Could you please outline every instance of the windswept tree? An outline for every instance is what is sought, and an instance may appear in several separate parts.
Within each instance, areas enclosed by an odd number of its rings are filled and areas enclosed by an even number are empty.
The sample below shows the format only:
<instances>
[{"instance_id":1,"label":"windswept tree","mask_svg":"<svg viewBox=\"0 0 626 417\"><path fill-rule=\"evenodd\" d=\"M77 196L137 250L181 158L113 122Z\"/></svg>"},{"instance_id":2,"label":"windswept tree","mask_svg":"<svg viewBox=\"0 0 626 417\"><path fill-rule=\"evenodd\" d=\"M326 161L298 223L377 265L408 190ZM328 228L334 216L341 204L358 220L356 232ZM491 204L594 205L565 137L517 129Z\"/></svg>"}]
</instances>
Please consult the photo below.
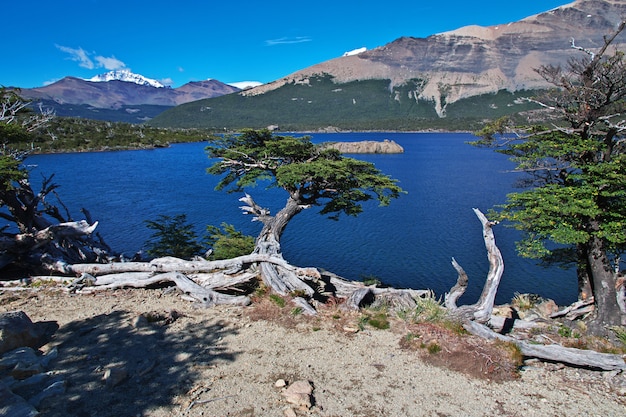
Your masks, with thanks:
<instances>
[{"instance_id":1,"label":"windswept tree","mask_svg":"<svg viewBox=\"0 0 626 417\"><path fill-rule=\"evenodd\" d=\"M524 191L512 193L497 215L498 219L511 221L516 228L524 232L525 237L517 246L523 256L555 260L557 254L570 253L577 268L580 298L585 303L595 303L595 312L590 323L593 331L602 333L606 326L626 325L626 290L623 274L620 269L620 256L626 247L626 64L623 52L611 46L624 30L626 22L622 22L599 50L593 51L577 46L572 40L572 47L584 55L571 60L567 67L541 66L536 72L555 87L546 94L534 100L543 107L539 114L542 123L514 126L510 120L501 120L481 132L483 139L477 143L500 147L501 152L511 156L519 171L527 173Z\"/></svg>"},{"instance_id":2,"label":"windswept tree","mask_svg":"<svg viewBox=\"0 0 626 417\"><path fill-rule=\"evenodd\" d=\"M269 181L269 187L280 187L287 192L286 204L277 214L271 215L269 210L259 207L248 194L240 200L248 205L242 208L264 224L255 244L255 254L280 255L280 239L289 221L303 210L313 206L321 207L320 213L336 219L342 214L355 216L362 212L364 202L375 199L382 205L388 205L392 199L399 197L403 191L395 180L383 174L372 163L344 157L336 150L313 144L309 137L276 136L267 130L245 130L241 134L227 136L214 140L207 148L208 157L219 159L207 169L209 173L223 176L216 188L233 192L242 192L246 187L254 185L261 181ZM262 276L267 285L283 295L293 291L303 291L311 295L312 289L287 270L273 264L261 263Z\"/></svg>"},{"instance_id":3,"label":"windswept tree","mask_svg":"<svg viewBox=\"0 0 626 417\"><path fill-rule=\"evenodd\" d=\"M28 141L37 130L44 128L54 115L48 111L37 112L29 110L27 101L22 99L15 91L0 87L0 218L9 223L0 232L0 269L7 267L16 267L21 270L39 272L54 269L60 262L103 261L107 259L108 247L101 241L96 241L89 236L95 228L97 224L89 224L85 221L73 222L63 204L55 205L49 201L49 196L56 196L57 185L52 182L52 176L43 179L41 188L38 192L32 189L29 178L29 173L22 163L29 153L18 149L18 145Z\"/></svg>"}]
</instances>

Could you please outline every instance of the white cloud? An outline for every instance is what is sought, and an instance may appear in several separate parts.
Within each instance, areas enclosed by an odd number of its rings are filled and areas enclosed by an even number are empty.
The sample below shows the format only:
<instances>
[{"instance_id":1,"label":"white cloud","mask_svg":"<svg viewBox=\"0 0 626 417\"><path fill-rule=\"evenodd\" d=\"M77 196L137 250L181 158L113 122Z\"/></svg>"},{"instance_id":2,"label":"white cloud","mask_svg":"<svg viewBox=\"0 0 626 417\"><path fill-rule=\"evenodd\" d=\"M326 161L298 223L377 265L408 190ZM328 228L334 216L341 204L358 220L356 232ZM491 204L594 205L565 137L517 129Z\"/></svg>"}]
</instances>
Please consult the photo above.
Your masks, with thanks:
<instances>
[{"instance_id":1,"label":"white cloud","mask_svg":"<svg viewBox=\"0 0 626 417\"><path fill-rule=\"evenodd\" d=\"M69 58L70 60L78 62L80 67L92 69L96 68L93 62L89 57L89 53L81 48L76 49L59 45L55 45L58 49L65 53L69 54Z\"/></svg>"},{"instance_id":2,"label":"white cloud","mask_svg":"<svg viewBox=\"0 0 626 417\"><path fill-rule=\"evenodd\" d=\"M276 39L268 40L265 41L266 46L272 46L286 44L294 44L308 42L312 41L311 37L301 36L299 37L295 37L291 38L285 37Z\"/></svg>"},{"instance_id":3,"label":"white cloud","mask_svg":"<svg viewBox=\"0 0 626 417\"><path fill-rule=\"evenodd\" d=\"M174 83L173 79L168 77L169 78L164 78L157 81L161 82L164 85L168 86L172 86Z\"/></svg>"},{"instance_id":4,"label":"white cloud","mask_svg":"<svg viewBox=\"0 0 626 417\"><path fill-rule=\"evenodd\" d=\"M73 48L56 44L57 49L68 54L70 60L78 62L79 66L87 69L104 68L108 70L117 70L126 68L126 64L113 56L109 57L98 55L92 58L93 53L90 53L81 48Z\"/></svg>"},{"instance_id":5,"label":"white cloud","mask_svg":"<svg viewBox=\"0 0 626 417\"><path fill-rule=\"evenodd\" d=\"M97 67L102 67L108 70L117 70L126 68L126 64L113 56L111 57L96 56L95 59L97 63Z\"/></svg>"}]
</instances>

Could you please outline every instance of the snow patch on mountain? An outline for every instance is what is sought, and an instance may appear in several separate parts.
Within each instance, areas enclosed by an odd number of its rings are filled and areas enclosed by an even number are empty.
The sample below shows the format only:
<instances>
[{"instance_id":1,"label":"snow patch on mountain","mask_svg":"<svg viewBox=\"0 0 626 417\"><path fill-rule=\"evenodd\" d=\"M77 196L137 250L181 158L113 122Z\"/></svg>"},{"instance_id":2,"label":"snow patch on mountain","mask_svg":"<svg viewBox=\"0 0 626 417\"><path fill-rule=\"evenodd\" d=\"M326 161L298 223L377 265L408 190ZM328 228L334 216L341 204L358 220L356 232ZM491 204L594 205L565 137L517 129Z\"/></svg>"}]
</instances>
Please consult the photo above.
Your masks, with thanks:
<instances>
[{"instance_id":1,"label":"snow patch on mountain","mask_svg":"<svg viewBox=\"0 0 626 417\"><path fill-rule=\"evenodd\" d=\"M256 87L263 84L263 83L256 81L242 81L240 82L228 83L228 85L244 90L250 88Z\"/></svg>"},{"instance_id":2,"label":"snow patch on mountain","mask_svg":"<svg viewBox=\"0 0 626 417\"><path fill-rule=\"evenodd\" d=\"M362 47L360 48L345 52L343 55L344 57L347 56L357 55L361 53L366 51L367 49L366 47Z\"/></svg>"},{"instance_id":3,"label":"snow patch on mountain","mask_svg":"<svg viewBox=\"0 0 626 417\"><path fill-rule=\"evenodd\" d=\"M159 88L163 88L166 86L160 82L156 80L145 77L143 75L132 73L130 70L124 69L122 70L116 70L110 71L104 74L97 75L87 80L87 81L98 82L106 82L116 80L122 81L129 82L141 85L154 87Z\"/></svg>"}]
</instances>

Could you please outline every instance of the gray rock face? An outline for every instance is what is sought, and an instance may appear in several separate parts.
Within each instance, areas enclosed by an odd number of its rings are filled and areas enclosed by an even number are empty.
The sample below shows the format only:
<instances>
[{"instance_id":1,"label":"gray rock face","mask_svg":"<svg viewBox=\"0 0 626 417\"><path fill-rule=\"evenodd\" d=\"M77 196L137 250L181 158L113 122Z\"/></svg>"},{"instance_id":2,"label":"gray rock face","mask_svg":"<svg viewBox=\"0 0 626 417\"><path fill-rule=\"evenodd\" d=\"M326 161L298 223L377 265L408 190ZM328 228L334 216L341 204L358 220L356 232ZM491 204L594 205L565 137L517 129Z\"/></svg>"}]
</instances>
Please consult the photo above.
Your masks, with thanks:
<instances>
[{"instance_id":1,"label":"gray rock face","mask_svg":"<svg viewBox=\"0 0 626 417\"><path fill-rule=\"evenodd\" d=\"M487 27L469 26L423 38L402 37L380 47L354 55L341 57L317 64L270 83L248 90L241 94L252 96L265 93L292 82L305 84L311 76L323 74L330 75L337 84L370 79L390 80L391 87L410 84L415 86L412 98L434 102L435 109L440 116L445 116L447 105L464 98L506 90L513 91L542 88L548 85L534 70L542 65L567 65L568 60L582 52L571 49L571 38L575 40L577 46L592 49L602 47L604 36L613 32L626 13L626 2L610 0L579 0L572 3L514 22ZM626 34L622 33L615 44L622 51L626 43Z\"/></svg>"}]
</instances>

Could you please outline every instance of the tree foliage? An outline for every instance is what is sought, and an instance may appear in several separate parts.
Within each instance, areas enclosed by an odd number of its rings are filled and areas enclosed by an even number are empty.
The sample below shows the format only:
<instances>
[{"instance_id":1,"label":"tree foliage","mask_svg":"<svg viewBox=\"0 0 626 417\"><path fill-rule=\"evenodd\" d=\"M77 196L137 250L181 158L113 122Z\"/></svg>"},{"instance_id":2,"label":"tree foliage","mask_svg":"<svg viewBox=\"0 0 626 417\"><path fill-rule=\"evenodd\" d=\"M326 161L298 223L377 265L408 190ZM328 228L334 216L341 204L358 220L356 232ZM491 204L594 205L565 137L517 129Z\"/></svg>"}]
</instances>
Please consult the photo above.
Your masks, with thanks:
<instances>
[{"instance_id":1,"label":"tree foliage","mask_svg":"<svg viewBox=\"0 0 626 417\"><path fill-rule=\"evenodd\" d=\"M254 251L255 242L253 236L245 235L239 231L232 224L222 223L221 228L216 226L211 225L207 226L207 242L212 251L208 259L215 260L229 259L249 254Z\"/></svg>"},{"instance_id":2,"label":"tree foliage","mask_svg":"<svg viewBox=\"0 0 626 417\"><path fill-rule=\"evenodd\" d=\"M269 181L269 186L283 188L301 206L306 207L314 205L322 206L321 214L327 214L336 219L341 213L354 216L362 212L362 203L375 198L382 205L388 205L391 199L399 197L402 191L395 180L383 174L371 163L344 157L335 149L326 149L311 142L310 137L275 136L267 130L244 130L242 134L223 137L211 142L207 149L210 158L220 158L207 170L210 174L223 175L216 189L241 192L246 187L254 185L263 180Z\"/></svg>"},{"instance_id":3,"label":"tree foliage","mask_svg":"<svg viewBox=\"0 0 626 417\"><path fill-rule=\"evenodd\" d=\"M266 130L245 130L240 134L218 138L207 147L208 157L217 159L208 169L209 173L222 176L216 189L238 192L262 182L271 187L278 187L287 192L288 196L285 206L272 216L268 210L258 206L248 194L239 199L247 205L241 207L244 213L255 215L254 219L263 223L263 227L255 242L254 253L281 257L280 239L289 221L303 210L313 206L321 206L321 213L336 219L342 214L355 216L362 212L364 202L375 200L386 206L391 200L400 196L403 192L395 180L383 174L370 163L344 157L336 150L313 144L309 137L277 136ZM316 291L291 269L267 262L261 262L259 266L262 278L267 286L281 295L295 292L312 296Z\"/></svg>"},{"instance_id":4,"label":"tree foliage","mask_svg":"<svg viewBox=\"0 0 626 417\"><path fill-rule=\"evenodd\" d=\"M507 195L507 201L496 215L498 219L510 221L518 229L524 232L524 238L518 245L519 252L525 256L547 259L553 254L553 244L564 245L574 253L578 272L581 297L595 296L602 323L618 324L626 312L617 308L623 301L624 283L618 276L620 256L626 248L626 127L626 63L623 51L611 50L610 45L625 26L624 21L612 36L605 39L605 45L595 52L579 47L572 40L572 47L584 53L583 58L571 59L567 67L542 66L536 72L555 87L547 93L533 100L542 105L541 115L545 123L538 125L516 126L507 119L502 119L484 129L480 134L482 138L477 144L498 147L499 151L510 156L517 166L517 170L527 174L522 183L527 189ZM611 287L611 294L601 295L605 286Z\"/></svg>"},{"instance_id":5,"label":"tree foliage","mask_svg":"<svg viewBox=\"0 0 626 417\"><path fill-rule=\"evenodd\" d=\"M193 225L187 222L186 214L179 214L174 216L164 215L160 215L154 220L146 220L146 227L154 231L152 235L146 243L148 254L155 257L171 256L183 259L190 259L200 254L203 248L199 241Z\"/></svg>"},{"instance_id":6,"label":"tree foliage","mask_svg":"<svg viewBox=\"0 0 626 417\"><path fill-rule=\"evenodd\" d=\"M0 217L9 223L0 233L0 269L10 269L35 273L47 272L62 264L76 262L105 262L109 260L109 248L98 235L91 236L98 222L74 221L56 193L57 185L52 182L53 176L43 178L41 189L37 191L32 189L29 179L29 173L22 163L32 149L22 146L26 143L32 143L36 133L45 129L54 116L51 112L43 109L34 112L28 108L28 102L20 98L16 91L0 88ZM50 197L56 198L56 202L50 201ZM86 217L89 218L88 212L84 211Z\"/></svg>"}]
</instances>

